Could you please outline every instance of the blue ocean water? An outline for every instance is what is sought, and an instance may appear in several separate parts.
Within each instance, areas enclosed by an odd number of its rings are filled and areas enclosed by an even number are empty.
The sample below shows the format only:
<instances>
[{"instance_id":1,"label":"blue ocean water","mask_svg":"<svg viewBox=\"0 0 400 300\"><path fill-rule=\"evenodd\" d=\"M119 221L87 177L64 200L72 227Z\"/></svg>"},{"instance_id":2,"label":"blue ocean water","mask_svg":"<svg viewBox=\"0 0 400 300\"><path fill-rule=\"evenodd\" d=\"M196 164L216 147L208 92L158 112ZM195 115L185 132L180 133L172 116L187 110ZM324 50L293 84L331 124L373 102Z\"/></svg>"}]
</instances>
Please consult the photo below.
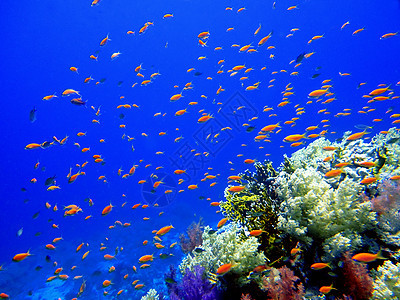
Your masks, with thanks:
<instances>
[{"instance_id":1,"label":"blue ocean water","mask_svg":"<svg viewBox=\"0 0 400 300\"><path fill-rule=\"evenodd\" d=\"M138 300L151 286L166 293L162 277L170 264L178 265L183 255L178 246L170 249L191 222L203 217L203 223L214 227L222 217L209 202L223 199L227 177L255 167L243 163L244 159L271 160L277 168L285 155L299 149L281 141L286 135L304 133L307 127L320 124L318 133L323 129L321 120L329 119L326 138L333 140L341 137L346 130L361 131L353 126L360 124L373 126L370 136L394 126L386 110L400 113L398 98L369 104L364 96L381 84L390 85L394 96L398 95L400 80L400 35L381 39L384 34L400 31L400 2L392 0L384 2L346 1L229 1L117 1L101 0L97 6L91 6L91 1L34 1L27 2L1 1L0 6L2 37L0 77L2 85L1 156L0 264L7 270L0 272L0 290L15 299L72 299L81 283L71 281L73 276L83 275L91 291L98 290L98 295L82 295L86 300L102 296L101 282L112 277L114 294L137 278L146 286L137 292L131 287L121 297ZM319 88L324 79L331 79L335 100L330 104L306 103L310 92ZM142 246L143 240L153 241L152 231L171 224L175 227L163 240L166 249L158 250L152 245ZM165 260L157 259L150 268L133 273L132 268L143 254L174 254ZM270 135L271 142L254 143L256 132L266 125L278 123L283 127L281 133ZM58 288L45 282L54 270L54 260L71 277ZM55 144L45 149L24 150L26 144L53 141L53 136L60 140L68 136L65 145ZM86 105L71 105L72 96L62 97L64 89L77 89ZM74 216L64 217L63 206L77 204L83 211ZM287 106L277 107L288 84L294 88ZM85 161L84 173L69 185L67 177L70 167L74 175ZM232 76L227 71L238 65L244 65L253 71ZM55 175L59 190L47 191L44 181ZM12 263L13 255L28 251L34 255L19 263ZM242 53L231 44L250 45L258 52ZM206 48L199 45L197 34L209 30ZM103 259L105 252L114 255L116 247L123 247L111 264ZM316 52L297 67L292 62L302 54ZM213 116L210 121L198 124L201 110ZM57 237L63 237L54 251L44 247ZM120 167L125 175L136 164L135 174L124 179L117 174ZM165 183L156 189L151 186L152 174ZM102 209L111 203L114 207L110 214L101 217ZM118 271L109 276L103 272L113 263ZM273 32L266 45L256 47L259 40ZM351 109L352 115L345 117L334 116L345 109ZM140 85L155 72L161 73L145 86ZM150 204L149 208L130 209L136 203ZM94 163L93 155L101 155L105 164ZM304 115L296 115L296 104L306 109ZM294 117L299 117L294 126L282 124ZM138 32L146 22L153 22L143 34ZM36 109L36 120L31 122L29 116L31 109ZM244 89L257 82L260 86L251 92ZM181 93L184 97L171 103L171 96ZM144 78L138 76L134 69L140 64ZM183 176L174 175L176 169L188 170ZM187 113L176 117L174 112L187 108ZM51 93L58 96L48 101L41 100ZM104 47L99 44L107 35L110 39ZM128 227L115 225L115 221L132 224ZM86 244L78 254L75 250L81 242ZM244 122L256 129L247 133ZM116 108L124 103L139 107ZM207 173L218 177L203 181ZM106 251L99 252L101 242L107 246ZM182 90L190 81L194 89ZM115 60L109 58L116 52L122 53ZM85 251L90 251L86 260L80 259ZM95 79L86 84L82 81L90 76ZM198 189L188 190L189 184L196 184ZM264 106L272 107L273 111L263 112ZM69 67L78 67L78 73L71 71ZM324 108L331 114L317 113ZM309 43L311 37L324 36ZM162 18L167 13L173 14L172 18ZM78 137L77 132L85 132L86 136ZM51 262L46 262L45 255L51 256ZM138 180L146 180L147 184L138 184ZM98 56L97 60L89 59L90 55ZM216 95L219 86L225 90ZM93 200L93 206L88 205L88 198ZM260 32L253 35L261 23ZM88 153L80 151L90 146ZM97 179L105 175L106 182ZM46 201L53 207L47 210ZM350 25L340 28L348 20ZM362 27L362 32L351 34ZM36 177L37 183L29 182Z\"/></svg>"}]
</instances>

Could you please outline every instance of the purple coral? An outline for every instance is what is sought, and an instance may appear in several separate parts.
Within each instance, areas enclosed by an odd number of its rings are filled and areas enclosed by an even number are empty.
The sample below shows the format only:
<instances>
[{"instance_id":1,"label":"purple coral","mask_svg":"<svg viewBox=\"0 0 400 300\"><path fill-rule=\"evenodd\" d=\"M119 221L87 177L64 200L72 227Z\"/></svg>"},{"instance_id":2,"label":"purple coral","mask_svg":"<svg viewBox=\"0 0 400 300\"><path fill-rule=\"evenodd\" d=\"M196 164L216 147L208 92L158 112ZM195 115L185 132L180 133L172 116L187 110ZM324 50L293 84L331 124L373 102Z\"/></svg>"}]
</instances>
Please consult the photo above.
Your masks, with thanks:
<instances>
[{"instance_id":1,"label":"purple coral","mask_svg":"<svg viewBox=\"0 0 400 300\"><path fill-rule=\"evenodd\" d=\"M263 285L264 289L268 291L268 295L271 299L282 300L301 300L304 294L304 288L302 282L298 283L299 279L298 277L294 275L293 271L284 266L278 269L280 277L276 282L275 277L276 277L272 271L268 278L263 278Z\"/></svg>"},{"instance_id":2,"label":"purple coral","mask_svg":"<svg viewBox=\"0 0 400 300\"><path fill-rule=\"evenodd\" d=\"M193 222L188 228L187 231L187 238L184 233L180 235L180 245L183 252L186 253L190 252L200 245L202 245L203 241L202 239L203 229L202 220L200 219L198 223Z\"/></svg>"},{"instance_id":3,"label":"purple coral","mask_svg":"<svg viewBox=\"0 0 400 300\"><path fill-rule=\"evenodd\" d=\"M352 299L359 300L368 299L372 296L373 288L373 283L371 278L368 274L366 266L362 264L354 262L351 258L348 251L343 258L343 283L344 287L343 291L346 295L351 297Z\"/></svg>"},{"instance_id":4,"label":"purple coral","mask_svg":"<svg viewBox=\"0 0 400 300\"><path fill-rule=\"evenodd\" d=\"M218 291L208 280L205 276L204 269L205 268L198 265L194 267L193 272L188 269L187 268L181 282L176 286L171 288L168 286L170 293L170 300L215 300L219 299L218 295Z\"/></svg>"}]
</instances>

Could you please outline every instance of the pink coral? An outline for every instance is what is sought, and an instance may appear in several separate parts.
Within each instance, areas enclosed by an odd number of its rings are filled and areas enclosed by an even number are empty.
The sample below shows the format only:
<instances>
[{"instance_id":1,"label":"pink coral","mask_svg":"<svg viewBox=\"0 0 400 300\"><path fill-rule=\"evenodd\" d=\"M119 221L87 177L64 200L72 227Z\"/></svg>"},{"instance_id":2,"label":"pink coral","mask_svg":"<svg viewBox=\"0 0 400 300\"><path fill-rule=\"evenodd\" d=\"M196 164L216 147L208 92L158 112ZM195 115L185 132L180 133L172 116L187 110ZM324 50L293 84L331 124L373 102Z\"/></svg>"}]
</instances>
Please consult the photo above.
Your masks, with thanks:
<instances>
[{"instance_id":1,"label":"pink coral","mask_svg":"<svg viewBox=\"0 0 400 300\"><path fill-rule=\"evenodd\" d=\"M278 269L280 277L276 282L274 272L271 272L268 278L263 278L263 286L265 290L267 290L270 299L279 300L299 300L303 298L304 292L304 288L302 282L298 283L299 279L298 277L294 275L293 271L284 266Z\"/></svg>"},{"instance_id":2,"label":"pink coral","mask_svg":"<svg viewBox=\"0 0 400 300\"><path fill-rule=\"evenodd\" d=\"M382 215L388 212L393 209L398 209L400 206L400 186L388 180L381 182L378 188L379 190L379 195L375 197L370 199L366 196L364 196L364 200L370 200L372 205L372 210L378 213L378 215Z\"/></svg>"},{"instance_id":3,"label":"pink coral","mask_svg":"<svg viewBox=\"0 0 400 300\"><path fill-rule=\"evenodd\" d=\"M343 258L343 276L344 286L343 293L355 300L359 300L368 299L372 296L373 288L373 282L371 278L368 274L366 266L362 264L354 262L351 258L348 251Z\"/></svg>"}]
</instances>

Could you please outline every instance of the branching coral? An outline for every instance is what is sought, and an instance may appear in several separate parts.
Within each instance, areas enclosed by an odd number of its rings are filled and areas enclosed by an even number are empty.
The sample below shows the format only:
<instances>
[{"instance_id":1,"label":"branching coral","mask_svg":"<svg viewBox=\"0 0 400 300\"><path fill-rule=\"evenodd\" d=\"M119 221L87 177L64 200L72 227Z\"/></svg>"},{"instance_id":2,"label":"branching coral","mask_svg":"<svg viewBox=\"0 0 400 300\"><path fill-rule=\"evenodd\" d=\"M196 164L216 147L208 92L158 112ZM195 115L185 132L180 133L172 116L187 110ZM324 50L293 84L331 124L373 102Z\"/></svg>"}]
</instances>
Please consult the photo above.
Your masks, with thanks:
<instances>
[{"instance_id":1,"label":"branching coral","mask_svg":"<svg viewBox=\"0 0 400 300\"><path fill-rule=\"evenodd\" d=\"M247 274L257 266L265 263L266 259L263 253L259 253L257 249L259 245L259 243L255 237L245 237L242 228L234 223L225 227L225 231L209 234L210 228L206 226L203 236L203 243L201 247L203 251L199 252L194 251L188 254L183 260L179 267L180 271L184 274L187 268L193 271L196 265L200 265L211 272L216 273L216 270L222 265L228 263L237 263L230 272L242 275ZM244 276L241 278L246 282L246 277Z\"/></svg>"}]
</instances>

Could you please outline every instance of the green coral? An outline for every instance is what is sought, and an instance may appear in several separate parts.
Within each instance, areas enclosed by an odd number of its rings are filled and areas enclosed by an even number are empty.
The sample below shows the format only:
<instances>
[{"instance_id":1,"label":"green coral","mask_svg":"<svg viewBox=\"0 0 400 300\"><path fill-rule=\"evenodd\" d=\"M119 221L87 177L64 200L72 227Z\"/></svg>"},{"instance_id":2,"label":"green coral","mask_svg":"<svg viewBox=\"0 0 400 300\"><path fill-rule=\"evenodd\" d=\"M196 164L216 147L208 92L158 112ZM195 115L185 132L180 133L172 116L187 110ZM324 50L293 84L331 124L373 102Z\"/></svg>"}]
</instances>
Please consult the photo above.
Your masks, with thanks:
<instances>
[{"instance_id":1,"label":"green coral","mask_svg":"<svg viewBox=\"0 0 400 300\"><path fill-rule=\"evenodd\" d=\"M250 231L255 229L266 228L271 223L278 223L273 219L277 217L273 213L273 212L267 200L262 199L259 195L252 195L246 192L241 193L233 193L235 194L227 193L225 195L225 201L220 201L220 206L224 215L225 215L231 220L239 223L244 226Z\"/></svg>"},{"instance_id":2,"label":"green coral","mask_svg":"<svg viewBox=\"0 0 400 300\"><path fill-rule=\"evenodd\" d=\"M195 265L200 265L210 272L215 273L221 265L233 262L234 266L230 272L240 275L246 275L257 266L260 265L265 264L266 258L263 253L258 252L259 243L256 237L245 237L243 228L233 222L232 224L225 226L224 231L216 233L209 234L210 227L206 227L203 234L203 243L201 247L203 251L199 253L195 251L193 251L187 255L179 266L182 275L188 267L192 272ZM246 276L242 276L240 284L246 283Z\"/></svg>"},{"instance_id":3,"label":"green coral","mask_svg":"<svg viewBox=\"0 0 400 300\"><path fill-rule=\"evenodd\" d=\"M394 264L391 261L387 260L384 264L379 267L375 272L376 277L374 283L374 289L372 299L382 300L391 299L400 299L400 263Z\"/></svg>"},{"instance_id":4,"label":"green coral","mask_svg":"<svg viewBox=\"0 0 400 300\"><path fill-rule=\"evenodd\" d=\"M150 289L147 293L147 294L141 297L141 300L158 300L159 298L159 296L156 290L154 289Z\"/></svg>"},{"instance_id":5,"label":"green coral","mask_svg":"<svg viewBox=\"0 0 400 300\"><path fill-rule=\"evenodd\" d=\"M278 229L288 234L309 245L315 240L325 243L324 247L326 251L333 250L333 254L325 253L329 256L335 257L338 253L348 250L357 248L360 244L359 234L373 228L376 224L376 218L375 213L371 211L370 202L363 202L359 195L362 187L351 179L347 178L340 182L336 190L326 181L316 169L312 168L303 169L299 168L292 175L282 174L278 178L277 182L278 186L277 191L280 198L283 199L279 216Z\"/></svg>"},{"instance_id":6,"label":"green coral","mask_svg":"<svg viewBox=\"0 0 400 300\"><path fill-rule=\"evenodd\" d=\"M261 242L261 247L264 251L265 255L274 260L283 255L282 251L282 246L277 245L279 233L277 229L278 217L277 213L280 205L279 200L275 192L274 181L278 174L274 169L270 161L265 161L262 163L257 161L254 165L256 172L251 172L247 170L243 173L239 174L242 179L241 185L246 180L246 189L238 193L232 193L225 189L225 200L220 202L220 206L223 214L233 221L238 223L249 231L262 229L265 232L258 238Z\"/></svg>"}]
</instances>

